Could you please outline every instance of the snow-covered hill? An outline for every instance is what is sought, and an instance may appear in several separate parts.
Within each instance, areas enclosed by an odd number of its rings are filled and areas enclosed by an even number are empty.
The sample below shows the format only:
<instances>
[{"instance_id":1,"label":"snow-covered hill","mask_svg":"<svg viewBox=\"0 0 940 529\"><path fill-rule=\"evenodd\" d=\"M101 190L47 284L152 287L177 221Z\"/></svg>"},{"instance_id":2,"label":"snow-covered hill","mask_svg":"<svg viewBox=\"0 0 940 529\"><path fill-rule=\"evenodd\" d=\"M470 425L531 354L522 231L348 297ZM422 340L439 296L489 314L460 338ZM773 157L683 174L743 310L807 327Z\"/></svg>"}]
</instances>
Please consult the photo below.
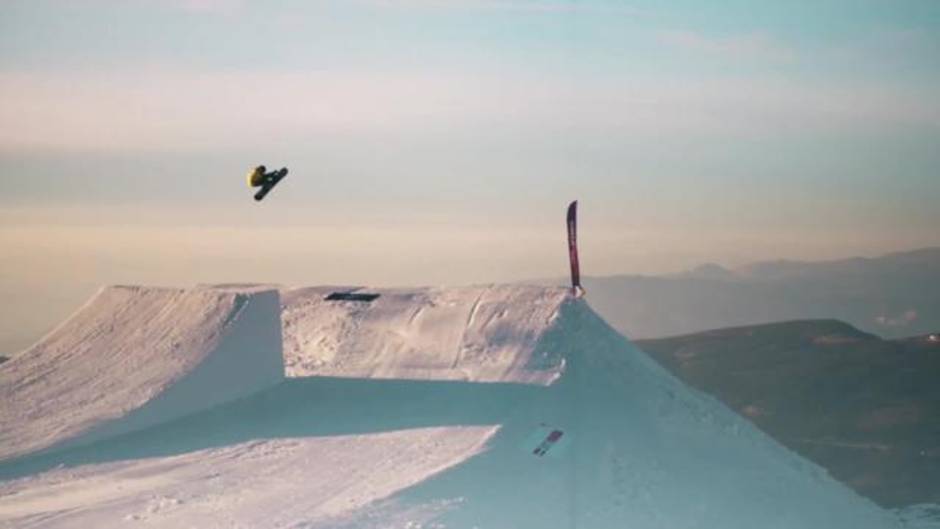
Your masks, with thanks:
<instances>
[{"instance_id":1,"label":"snow-covered hill","mask_svg":"<svg viewBox=\"0 0 940 529\"><path fill-rule=\"evenodd\" d=\"M325 301L331 289L302 289L283 292L285 358L293 377L257 394L149 428L55 453L39 454L0 465L0 523L18 527L184 527L617 528L897 528L897 518L834 481L821 470L778 445L721 404L682 385L598 317L583 300L571 298L563 289L498 286L457 289L378 290L375 301ZM162 337L151 335L149 347L163 347Z\"/></svg>"},{"instance_id":2,"label":"snow-covered hill","mask_svg":"<svg viewBox=\"0 0 940 529\"><path fill-rule=\"evenodd\" d=\"M190 290L134 287L112 287L101 290L79 311L35 345L2 366L0 378L0 460L46 448L85 443L164 422L238 398L280 382L283 377L278 291L274 290L235 290L206 288Z\"/></svg>"}]
</instances>

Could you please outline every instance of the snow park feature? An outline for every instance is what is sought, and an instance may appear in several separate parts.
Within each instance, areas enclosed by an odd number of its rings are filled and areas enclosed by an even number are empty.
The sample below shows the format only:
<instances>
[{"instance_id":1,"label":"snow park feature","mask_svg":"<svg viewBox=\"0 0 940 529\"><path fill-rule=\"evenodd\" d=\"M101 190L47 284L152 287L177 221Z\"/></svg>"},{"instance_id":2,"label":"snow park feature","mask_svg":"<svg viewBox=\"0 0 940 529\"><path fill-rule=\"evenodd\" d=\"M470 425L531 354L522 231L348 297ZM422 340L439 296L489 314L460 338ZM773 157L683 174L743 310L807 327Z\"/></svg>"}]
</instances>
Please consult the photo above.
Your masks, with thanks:
<instances>
[{"instance_id":1,"label":"snow park feature","mask_svg":"<svg viewBox=\"0 0 940 529\"><path fill-rule=\"evenodd\" d=\"M457 288L371 289L316 287L280 291L286 379L272 386L211 407L195 401L189 413L91 442L41 452L55 438L56 425L39 422L51 406L37 400L18 402L15 413L5 411L0 429L28 432L4 438L5 452L21 455L0 465L0 526L22 527L542 528L807 528L860 529L901 527L901 520L830 478L822 469L788 451L714 399L683 385L608 325L568 289L511 285ZM255 350L259 363L274 357L265 341L245 343L270 322L270 293L231 294L229 289L171 291L188 304L129 301L149 289L106 291L107 305L96 300L30 351L47 360L27 362L25 352L1 367L4 396L13 395L11 385L46 384L58 358L69 359L79 348L86 363L100 354L108 357L83 374L80 384L35 393L63 408L61 424L122 416L122 407L109 405L91 418L74 419L111 388L139 380L136 371L155 374L137 394L159 399L187 381L180 366L213 362L197 344L226 342L227 331L252 330L232 345ZM325 298L337 291L377 294L370 302ZM114 370L114 351L141 356ZM239 294L249 300L226 325ZM243 390L244 380L224 385Z\"/></svg>"},{"instance_id":2,"label":"snow park feature","mask_svg":"<svg viewBox=\"0 0 940 529\"><path fill-rule=\"evenodd\" d=\"M195 289L191 290L118 286L102 289L84 307L38 343L4 365L0 373L0 461L39 450L80 444L140 429L227 402L279 383L283 378L282 346L278 291L270 290Z\"/></svg>"}]
</instances>

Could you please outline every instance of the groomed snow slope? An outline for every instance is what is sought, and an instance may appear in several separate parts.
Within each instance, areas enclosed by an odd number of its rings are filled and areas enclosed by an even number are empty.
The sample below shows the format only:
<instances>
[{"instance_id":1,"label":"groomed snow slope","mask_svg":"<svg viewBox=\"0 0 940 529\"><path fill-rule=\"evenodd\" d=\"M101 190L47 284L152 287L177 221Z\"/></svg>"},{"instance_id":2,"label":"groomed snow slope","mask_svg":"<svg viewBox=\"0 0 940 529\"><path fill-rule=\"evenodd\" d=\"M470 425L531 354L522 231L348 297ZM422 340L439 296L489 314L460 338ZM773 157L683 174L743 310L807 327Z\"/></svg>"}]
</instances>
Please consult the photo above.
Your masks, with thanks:
<instances>
[{"instance_id":1,"label":"groomed snow slope","mask_svg":"<svg viewBox=\"0 0 940 529\"><path fill-rule=\"evenodd\" d=\"M373 302L340 302L324 300L332 292L349 290L318 286L282 292L286 368L288 376L322 375L348 377L450 380L481 382L516 382L546 385L558 377L563 367L563 358L544 356L545 351L536 351L536 344L556 316L559 306L567 297L566 290L510 286L395 290L356 290L361 293L380 293Z\"/></svg>"},{"instance_id":2,"label":"groomed snow slope","mask_svg":"<svg viewBox=\"0 0 940 529\"><path fill-rule=\"evenodd\" d=\"M117 286L102 289L72 317L32 347L2 366L0 377L0 460L52 447L59 448L117 435L181 417L277 384L283 379L279 298L277 290L241 290L202 288L189 290Z\"/></svg>"},{"instance_id":3,"label":"groomed snow slope","mask_svg":"<svg viewBox=\"0 0 940 529\"><path fill-rule=\"evenodd\" d=\"M0 484L0 523L18 527L123 527L138 522L147 527L566 528L711 529L794 528L861 529L898 527L898 519L829 478L821 469L782 448L714 400L686 388L597 317L583 301L569 298L563 290L514 286L381 292L375 302L322 302L329 289L290 290L283 295L287 363L297 377L250 397L146 430L0 467L0 476L23 476Z\"/></svg>"}]
</instances>

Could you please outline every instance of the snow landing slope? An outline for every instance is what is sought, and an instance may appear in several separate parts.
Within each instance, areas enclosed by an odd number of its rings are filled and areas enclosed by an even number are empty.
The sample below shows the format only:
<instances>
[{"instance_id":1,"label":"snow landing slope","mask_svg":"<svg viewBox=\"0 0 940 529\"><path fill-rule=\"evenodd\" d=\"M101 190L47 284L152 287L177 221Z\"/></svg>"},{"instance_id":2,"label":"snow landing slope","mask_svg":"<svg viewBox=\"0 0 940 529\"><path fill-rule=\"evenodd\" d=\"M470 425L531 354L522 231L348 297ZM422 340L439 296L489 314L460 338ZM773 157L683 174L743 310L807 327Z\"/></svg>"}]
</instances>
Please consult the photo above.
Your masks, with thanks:
<instances>
[{"instance_id":1,"label":"snow landing slope","mask_svg":"<svg viewBox=\"0 0 940 529\"><path fill-rule=\"evenodd\" d=\"M602 321L582 300L569 298L565 290L509 286L450 289L380 290L372 303L323 300L330 289L302 289L283 292L285 358L294 377L258 394L142 431L0 467L0 476L21 476L0 484L0 524L21 527L115 527L138 521L152 527L561 528L715 529L790 528L864 529L898 527L898 519L829 478L823 470L787 451L715 400L686 388Z\"/></svg>"},{"instance_id":2,"label":"snow landing slope","mask_svg":"<svg viewBox=\"0 0 940 529\"><path fill-rule=\"evenodd\" d=\"M86 443L161 423L232 400L278 383L283 377L278 291L237 291L211 288L188 290L133 287L109 287L100 291L72 317L32 347L5 364L0 372L0 460L47 448Z\"/></svg>"}]
</instances>

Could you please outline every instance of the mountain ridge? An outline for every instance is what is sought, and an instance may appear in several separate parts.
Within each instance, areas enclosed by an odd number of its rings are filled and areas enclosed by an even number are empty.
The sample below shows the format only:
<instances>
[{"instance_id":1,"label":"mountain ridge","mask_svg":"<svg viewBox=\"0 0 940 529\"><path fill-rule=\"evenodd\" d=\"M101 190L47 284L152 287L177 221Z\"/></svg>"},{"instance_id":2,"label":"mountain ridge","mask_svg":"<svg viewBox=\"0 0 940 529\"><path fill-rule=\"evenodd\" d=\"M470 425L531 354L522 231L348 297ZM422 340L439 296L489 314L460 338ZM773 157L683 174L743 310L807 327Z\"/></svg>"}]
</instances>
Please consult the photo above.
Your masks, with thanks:
<instances>
[{"instance_id":1,"label":"mountain ridge","mask_svg":"<svg viewBox=\"0 0 940 529\"><path fill-rule=\"evenodd\" d=\"M925 503L940 503L940 446L934 433L940 429L940 391L934 381L940 373L940 340L934 335L885 340L835 320L802 320L787 322L729 328L651 340L637 340L637 345L686 383L717 398L752 421L779 442L827 469L832 475L885 507L903 507Z\"/></svg>"},{"instance_id":2,"label":"mountain ridge","mask_svg":"<svg viewBox=\"0 0 940 529\"><path fill-rule=\"evenodd\" d=\"M770 261L729 269L713 264L702 265L682 273L658 276L642 275L588 276L582 280L591 305L622 333L636 339L672 336L728 327L804 319L838 318L868 333L891 338L926 334L940 330L940 248L933 247L869 258L852 258L820 262Z\"/></svg>"}]
</instances>

